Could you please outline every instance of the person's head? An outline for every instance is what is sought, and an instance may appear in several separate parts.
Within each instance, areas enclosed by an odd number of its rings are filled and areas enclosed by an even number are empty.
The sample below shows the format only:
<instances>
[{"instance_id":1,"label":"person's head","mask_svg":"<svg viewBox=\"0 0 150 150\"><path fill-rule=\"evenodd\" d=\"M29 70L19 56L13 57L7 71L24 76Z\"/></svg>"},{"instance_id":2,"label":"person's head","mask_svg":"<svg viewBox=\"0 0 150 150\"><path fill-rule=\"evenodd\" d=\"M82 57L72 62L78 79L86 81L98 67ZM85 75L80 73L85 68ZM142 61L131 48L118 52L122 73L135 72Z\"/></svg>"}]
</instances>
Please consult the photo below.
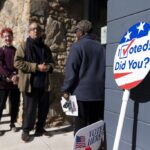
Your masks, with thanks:
<instances>
[{"instance_id":1,"label":"person's head","mask_svg":"<svg viewBox=\"0 0 150 150\"><path fill-rule=\"evenodd\" d=\"M39 24L36 20L31 20L30 25L29 23L29 28L28 33L29 31L29 36L33 39L37 39L41 37L41 28Z\"/></svg>"},{"instance_id":2,"label":"person's head","mask_svg":"<svg viewBox=\"0 0 150 150\"><path fill-rule=\"evenodd\" d=\"M79 22L78 23L74 29L74 31L76 34L78 41L80 38L80 37L86 34L88 34L92 32L92 23L90 21L86 20L82 20Z\"/></svg>"},{"instance_id":3,"label":"person's head","mask_svg":"<svg viewBox=\"0 0 150 150\"><path fill-rule=\"evenodd\" d=\"M11 46L13 41L13 32L11 28L6 27L2 29L0 35L1 33L1 37L4 45L9 46Z\"/></svg>"}]
</instances>

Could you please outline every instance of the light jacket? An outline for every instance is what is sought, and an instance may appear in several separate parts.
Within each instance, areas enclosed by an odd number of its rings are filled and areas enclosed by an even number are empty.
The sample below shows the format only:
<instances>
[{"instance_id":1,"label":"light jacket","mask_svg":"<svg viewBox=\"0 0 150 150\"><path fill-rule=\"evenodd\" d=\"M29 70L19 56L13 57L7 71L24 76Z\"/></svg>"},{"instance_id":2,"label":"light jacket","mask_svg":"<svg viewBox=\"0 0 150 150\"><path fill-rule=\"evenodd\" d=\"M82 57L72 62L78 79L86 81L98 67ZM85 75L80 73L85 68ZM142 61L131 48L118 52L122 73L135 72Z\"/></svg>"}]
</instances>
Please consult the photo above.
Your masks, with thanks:
<instances>
[{"instance_id":1,"label":"light jacket","mask_svg":"<svg viewBox=\"0 0 150 150\"><path fill-rule=\"evenodd\" d=\"M25 47L26 43L24 42L22 42L18 48L15 54L14 61L14 67L18 69L19 73L19 81L18 86L21 92L26 92L30 93L31 91L31 81L30 83L31 77L31 73L35 73L36 71L37 65L38 65L37 63L29 62L25 60ZM51 80L51 73L49 72L46 73L45 87L45 91L51 91L52 87ZM47 49L47 55L49 55L49 61L48 65L51 65L49 66L54 67L54 63L51 53L50 49Z\"/></svg>"}]
</instances>

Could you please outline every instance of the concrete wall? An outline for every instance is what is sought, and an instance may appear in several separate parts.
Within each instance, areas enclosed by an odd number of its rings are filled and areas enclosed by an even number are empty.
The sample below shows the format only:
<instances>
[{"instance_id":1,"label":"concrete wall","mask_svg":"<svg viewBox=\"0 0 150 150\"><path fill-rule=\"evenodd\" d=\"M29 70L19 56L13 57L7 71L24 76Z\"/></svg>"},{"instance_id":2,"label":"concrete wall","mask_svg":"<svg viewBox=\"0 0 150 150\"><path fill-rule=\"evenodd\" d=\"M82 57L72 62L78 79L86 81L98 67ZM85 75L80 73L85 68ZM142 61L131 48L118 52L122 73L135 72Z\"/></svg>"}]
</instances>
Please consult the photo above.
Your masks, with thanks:
<instances>
[{"instance_id":1,"label":"concrete wall","mask_svg":"<svg viewBox=\"0 0 150 150\"><path fill-rule=\"evenodd\" d=\"M114 59L114 55L119 42L127 30L134 24L141 21L150 22L150 1L148 0L108 0L108 6L107 22L108 30L107 43L108 41L106 52L106 79L105 102L105 112L106 132L107 146L107 150L112 150L119 116L122 100L123 91L118 88L113 77L113 66L112 66ZM149 118L150 110L150 77L149 73L145 80L137 87L131 90L131 96L128 103L127 108L125 119L120 142L119 150L149 150L150 144L150 116Z\"/></svg>"}]
</instances>

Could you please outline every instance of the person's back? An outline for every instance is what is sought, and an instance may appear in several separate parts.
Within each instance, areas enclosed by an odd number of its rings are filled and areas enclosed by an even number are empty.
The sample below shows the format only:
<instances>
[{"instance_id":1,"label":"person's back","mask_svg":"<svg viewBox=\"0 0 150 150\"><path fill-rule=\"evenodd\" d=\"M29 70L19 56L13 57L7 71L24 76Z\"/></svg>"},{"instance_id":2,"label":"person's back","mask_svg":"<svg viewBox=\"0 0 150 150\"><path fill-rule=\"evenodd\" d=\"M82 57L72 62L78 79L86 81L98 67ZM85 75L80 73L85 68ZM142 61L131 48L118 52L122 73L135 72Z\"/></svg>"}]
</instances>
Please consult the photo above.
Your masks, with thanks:
<instances>
[{"instance_id":1,"label":"person's back","mask_svg":"<svg viewBox=\"0 0 150 150\"><path fill-rule=\"evenodd\" d=\"M79 41L75 43L73 47L76 47L74 51L74 53L79 53L79 54L81 58L81 63L79 71L79 79L78 84L75 89L73 93L73 94L77 95L78 99L83 100L99 100L105 98L103 97L104 93L104 82L105 68L103 67L105 63L105 53L104 49L100 44L99 42L94 39L92 35L89 34L82 37Z\"/></svg>"},{"instance_id":2,"label":"person's back","mask_svg":"<svg viewBox=\"0 0 150 150\"><path fill-rule=\"evenodd\" d=\"M92 23L87 20L81 20L77 25L75 29L76 36L78 40L78 41L74 43L71 47L70 53L68 57L66 66L64 83L62 88L63 94L64 99L69 99L69 94L73 94L76 95L77 99L79 114L78 116L74 118L74 128L75 126L74 133L75 133L80 129L101 119L103 119L104 101L104 95L105 73L105 53L104 49L100 44L99 42L95 40L91 33L92 29Z\"/></svg>"}]
</instances>

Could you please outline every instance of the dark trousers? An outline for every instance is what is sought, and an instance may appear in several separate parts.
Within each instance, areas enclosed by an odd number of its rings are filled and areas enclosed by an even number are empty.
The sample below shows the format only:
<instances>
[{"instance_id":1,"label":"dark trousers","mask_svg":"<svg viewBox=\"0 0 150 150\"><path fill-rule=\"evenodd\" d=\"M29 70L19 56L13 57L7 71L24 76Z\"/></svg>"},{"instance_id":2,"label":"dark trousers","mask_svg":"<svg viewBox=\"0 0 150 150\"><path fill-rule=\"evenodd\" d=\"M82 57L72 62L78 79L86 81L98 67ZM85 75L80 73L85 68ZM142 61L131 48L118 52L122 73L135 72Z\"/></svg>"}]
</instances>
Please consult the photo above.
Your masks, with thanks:
<instances>
[{"instance_id":1,"label":"dark trousers","mask_svg":"<svg viewBox=\"0 0 150 150\"><path fill-rule=\"evenodd\" d=\"M74 133L75 135L77 131L82 128L98 121L103 119L104 109L104 101L89 101L91 102L85 101L77 101L78 105L78 109L79 113L77 117L74 117Z\"/></svg>"},{"instance_id":2,"label":"dark trousers","mask_svg":"<svg viewBox=\"0 0 150 150\"><path fill-rule=\"evenodd\" d=\"M36 130L42 130L44 127L47 116L49 109L49 92L46 92L42 89L36 89L34 88L31 93L24 93L24 106L23 123L23 131L28 132L34 128L34 126L36 118L36 112L38 111L37 115L37 119Z\"/></svg>"},{"instance_id":3,"label":"dark trousers","mask_svg":"<svg viewBox=\"0 0 150 150\"><path fill-rule=\"evenodd\" d=\"M12 89L10 90L0 90L0 119L1 119L3 111L3 110L5 107L6 101L8 96L9 96L10 108L11 124L15 123L18 115L20 100L20 94L19 89Z\"/></svg>"}]
</instances>

